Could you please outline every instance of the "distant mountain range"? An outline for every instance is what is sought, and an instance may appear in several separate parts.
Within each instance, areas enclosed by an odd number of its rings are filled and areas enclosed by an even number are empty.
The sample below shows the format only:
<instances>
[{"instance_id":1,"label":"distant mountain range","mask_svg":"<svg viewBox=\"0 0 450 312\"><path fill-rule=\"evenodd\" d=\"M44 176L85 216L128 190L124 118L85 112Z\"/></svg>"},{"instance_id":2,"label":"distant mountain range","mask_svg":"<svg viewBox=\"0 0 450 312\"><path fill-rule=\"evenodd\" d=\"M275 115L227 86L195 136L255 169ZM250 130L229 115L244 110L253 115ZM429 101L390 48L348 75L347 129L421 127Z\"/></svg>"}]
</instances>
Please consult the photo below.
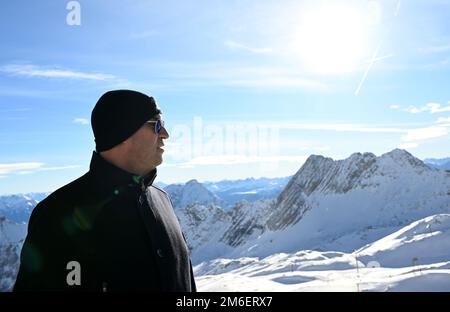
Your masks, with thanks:
<instances>
[{"instance_id":1,"label":"distant mountain range","mask_svg":"<svg viewBox=\"0 0 450 312\"><path fill-rule=\"evenodd\" d=\"M235 205L241 201L254 202L258 200L271 199L276 198L288 183L291 177L286 177L282 178L258 178L260 179L251 178L240 180L227 180L216 182L205 182L201 183L196 180L192 180L184 184L173 184L165 186L164 189L170 194L173 204L176 209L183 208L195 203L200 204L214 204L221 207L225 210L229 210L235 207Z\"/></svg>"},{"instance_id":2,"label":"distant mountain range","mask_svg":"<svg viewBox=\"0 0 450 312\"><path fill-rule=\"evenodd\" d=\"M424 163L435 168L442 169L450 170L450 157L446 158L439 159L429 158L424 160Z\"/></svg>"}]
</instances>

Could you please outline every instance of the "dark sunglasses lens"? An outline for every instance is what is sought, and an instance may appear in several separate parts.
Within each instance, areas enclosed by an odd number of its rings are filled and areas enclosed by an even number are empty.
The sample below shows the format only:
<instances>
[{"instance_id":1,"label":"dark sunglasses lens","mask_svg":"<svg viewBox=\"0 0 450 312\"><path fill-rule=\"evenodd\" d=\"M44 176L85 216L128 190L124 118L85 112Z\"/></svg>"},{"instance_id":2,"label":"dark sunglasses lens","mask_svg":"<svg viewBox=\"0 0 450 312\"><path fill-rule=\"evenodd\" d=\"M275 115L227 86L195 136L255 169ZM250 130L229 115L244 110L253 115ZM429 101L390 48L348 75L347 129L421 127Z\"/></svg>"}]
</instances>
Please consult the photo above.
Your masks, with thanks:
<instances>
[{"instance_id":1,"label":"dark sunglasses lens","mask_svg":"<svg viewBox=\"0 0 450 312\"><path fill-rule=\"evenodd\" d=\"M162 125L160 120L156 120L158 121L155 123L155 131L158 135L161 131Z\"/></svg>"}]
</instances>

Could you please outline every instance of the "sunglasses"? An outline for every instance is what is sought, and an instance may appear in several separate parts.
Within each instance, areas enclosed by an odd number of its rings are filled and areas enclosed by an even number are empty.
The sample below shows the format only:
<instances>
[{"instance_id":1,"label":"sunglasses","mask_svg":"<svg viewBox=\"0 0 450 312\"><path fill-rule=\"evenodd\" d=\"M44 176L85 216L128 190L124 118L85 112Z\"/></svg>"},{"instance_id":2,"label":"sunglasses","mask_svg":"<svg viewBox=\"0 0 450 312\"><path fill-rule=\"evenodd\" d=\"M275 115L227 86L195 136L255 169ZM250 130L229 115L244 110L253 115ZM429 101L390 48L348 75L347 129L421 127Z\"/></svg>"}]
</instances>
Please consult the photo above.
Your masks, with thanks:
<instances>
[{"instance_id":1,"label":"sunglasses","mask_svg":"<svg viewBox=\"0 0 450 312\"><path fill-rule=\"evenodd\" d=\"M154 130L156 134L160 134L161 131L165 124L163 120L157 119L159 120L152 120L145 122L148 124L155 124L154 129Z\"/></svg>"}]
</instances>

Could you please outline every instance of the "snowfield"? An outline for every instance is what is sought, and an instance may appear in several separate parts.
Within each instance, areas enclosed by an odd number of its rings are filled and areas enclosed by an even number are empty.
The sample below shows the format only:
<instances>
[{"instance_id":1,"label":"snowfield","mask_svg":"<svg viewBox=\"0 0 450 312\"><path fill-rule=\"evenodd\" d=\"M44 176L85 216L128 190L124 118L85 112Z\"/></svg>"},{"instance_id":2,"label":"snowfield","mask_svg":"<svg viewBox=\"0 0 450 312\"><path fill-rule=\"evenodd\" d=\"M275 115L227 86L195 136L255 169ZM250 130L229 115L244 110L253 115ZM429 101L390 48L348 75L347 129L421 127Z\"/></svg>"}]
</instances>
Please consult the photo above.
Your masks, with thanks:
<instances>
[{"instance_id":1,"label":"snowfield","mask_svg":"<svg viewBox=\"0 0 450 312\"><path fill-rule=\"evenodd\" d=\"M199 291L241 291L245 292L262 291L344 291L348 292L361 291L450 291L450 214L440 214L417 221L394 233L352 253L306 250L293 253L279 253L263 258L216 259L198 264L194 269Z\"/></svg>"}]
</instances>

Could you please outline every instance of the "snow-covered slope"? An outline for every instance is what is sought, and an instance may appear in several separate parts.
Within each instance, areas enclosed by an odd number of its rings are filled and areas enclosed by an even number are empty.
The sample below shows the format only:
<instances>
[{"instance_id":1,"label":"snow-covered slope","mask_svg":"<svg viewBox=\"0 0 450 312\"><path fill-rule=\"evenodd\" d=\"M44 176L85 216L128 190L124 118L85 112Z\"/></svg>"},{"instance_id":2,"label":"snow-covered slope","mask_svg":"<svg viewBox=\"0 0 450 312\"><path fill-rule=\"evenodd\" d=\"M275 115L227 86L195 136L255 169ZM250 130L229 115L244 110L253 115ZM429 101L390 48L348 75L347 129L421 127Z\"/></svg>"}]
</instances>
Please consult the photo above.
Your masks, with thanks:
<instances>
[{"instance_id":1,"label":"snow-covered slope","mask_svg":"<svg viewBox=\"0 0 450 312\"><path fill-rule=\"evenodd\" d=\"M250 241L257 238L265 231L267 220L271 210L273 209L274 201L270 200L262 200L250 203L245 201L239 202L230 213L232 218L230 226L223 237L223 241L229 245L234 247L240 245L246 241Z\"/></svg>"},{"instance_id":2,"label":"snow-covered slope","mask_svg":"<svg viewBox=\"0 0 450 312\"><path fill-rule=\"evenodd\" d=\"M165 191L167 191L171 198L173 205L175 209L183 208L189 205L195 204L206 205L211 204L220 205L221 201L218 197L208 190L200 183L196 180L192 180L184 184L172 184L165 187Z\"/></svg>"},{"instance_id":3,"label":"snow-covered slope","mask_svg":"<svg viewBox=\"0 0 450 312\"><path fill-rule=\"evenodd\" d=\"M12 289L17 273L19 265L19 260L20 252L24 239L26 235L27 227L25 224L19 224L8 220L3 216L0 215L0 291L8 291Z\"/></svg>"},{"instance_id":4,"label":"snow-covered slope","mask_svg":"<svg viewBox=\"0 0 450 312\"><path fill-rule=\"evenodd\" d=\"M219 207L211 204L206 206L198 204L193 204L181 209L174 210L182 226L182 229L186 237L188 245L192 253L192 258L201 255L201 260L206 259L212 259L223 254L225 248L231 249L225 243L221 243L221 239L231 224L231 215Z\"/></svg>"},{"instance_id":5,"label":"snow-covered slope","mask_svg":"<svg viewBox=\"0 0 450 312\"><path fill-rule=\"evenodd\" d=\"M450 214L441 214L427 217L418 221L414 222L398 231L360 249L354 252L359 258L365 262L376 261L383 267L402 267L437 263L450 261Z\"/></svg>"},{"instance_id":6,"label":"snow-covered slope","mask_svg":"<svg viewBox=\"0 0 450 312\"><path fill-rule=\"evenodd\" d=\"M353 253L304 250L291 253L277 253L261 259L255 257L245 257L234 259L216 259L204 262L194 267L198 287L200 291L450 291L450 214L442 214L428 217L415 222L384 238Z\"/></svg>"},{"instance_id":7,"label":"snow-covered slope","mask_svg":"<svg viewBox=\"0 0 450 312\"><path fill-rule=\"evenodd\" d=\"M251 203L244 201L238 203L234 209L230 211L225 211L221 207L210 204L208 206L196 204L190 205L183 209L177 209L175 212L179 220L187 239L188 244L192 252L192 259L195 263L201 261L212 259L232 251L234 247L244 242L257 238L264 231L267 218L270 210L273 205L273 201L266 200Z\"/></svg>"}]
</instances>

